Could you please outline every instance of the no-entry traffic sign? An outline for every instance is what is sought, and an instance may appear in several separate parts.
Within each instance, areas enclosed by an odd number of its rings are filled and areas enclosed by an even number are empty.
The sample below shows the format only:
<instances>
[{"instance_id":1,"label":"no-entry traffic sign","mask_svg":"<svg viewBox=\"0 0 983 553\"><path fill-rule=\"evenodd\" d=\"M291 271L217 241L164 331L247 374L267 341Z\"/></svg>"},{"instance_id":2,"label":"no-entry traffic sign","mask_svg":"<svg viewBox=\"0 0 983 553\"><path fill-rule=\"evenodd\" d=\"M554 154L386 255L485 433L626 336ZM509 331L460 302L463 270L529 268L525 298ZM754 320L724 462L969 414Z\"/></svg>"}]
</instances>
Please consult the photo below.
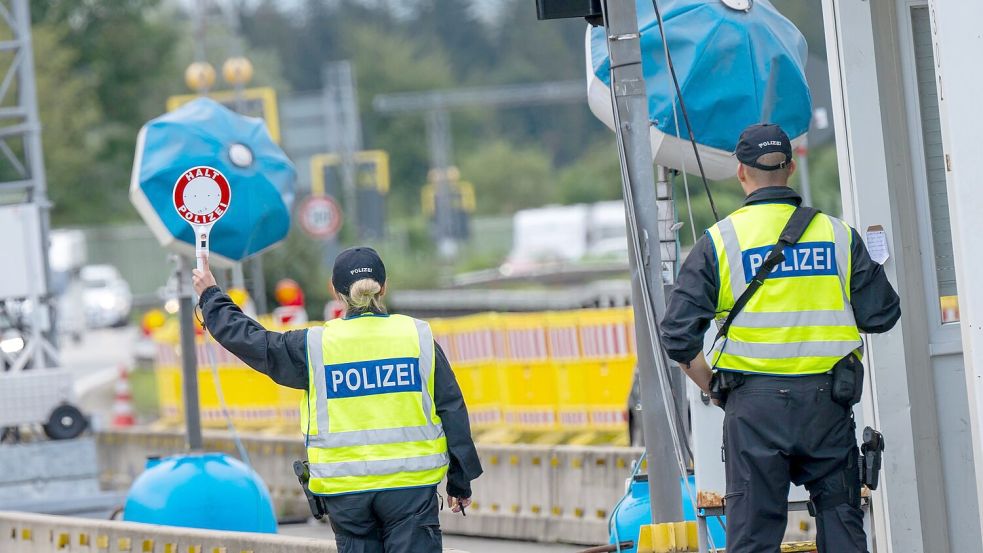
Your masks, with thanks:
<instances>
[{"instance_id":1,"label":"no-entry traffic sign","mask_svg":"<svg viewBox=\"0 0 983 553\"><path fill-rule=\"evenodd\" d=\"M203 269L202 258L208 256L208 238L212 227L228 210L231 199L231 188L227 179L219 170L208 166L196 166L182 173L175 184L173 194L174 206L180 216L194 228L195 238L196 263L199 270Z\"/></svg>"},{"instance_id":2,"label":"no-entry traffic sign","mask_svg":"<svg viewBox=\"0 0 983 553\"><path fill-rule=\"evenodd\" d=\"M313 238L328 239L335 237L342 226L343 220L342 212L337 202L330 196L311 196L304 200L298 211L299 219L302 229Z\"/></svg>"}]
</instances>

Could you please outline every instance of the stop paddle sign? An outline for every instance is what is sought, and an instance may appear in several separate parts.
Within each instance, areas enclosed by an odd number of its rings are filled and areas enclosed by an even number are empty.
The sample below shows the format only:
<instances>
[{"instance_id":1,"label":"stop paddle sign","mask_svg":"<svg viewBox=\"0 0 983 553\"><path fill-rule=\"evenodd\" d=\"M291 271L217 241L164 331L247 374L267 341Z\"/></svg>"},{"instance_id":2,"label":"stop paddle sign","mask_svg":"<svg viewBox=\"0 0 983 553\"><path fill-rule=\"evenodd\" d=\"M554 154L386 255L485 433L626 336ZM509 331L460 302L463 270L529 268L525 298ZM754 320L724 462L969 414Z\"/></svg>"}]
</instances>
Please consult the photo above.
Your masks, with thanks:
<instances>
[{"instance_id":1,"label":"stop paddle sign","mask_svg":"<svg viewBox=\"0 0 983 553\"><path fill-rule=\"evenodd\" d=\"M208 256L208 238L213 225L228 211L231 198L231 189L227 178L217 169L207 166L196 166L181 174L174 186L173 194L174 206L181 218L190 224L194 230L196 261L198 270L203 270L203 258Z\"/></svg>"}]
</instances>

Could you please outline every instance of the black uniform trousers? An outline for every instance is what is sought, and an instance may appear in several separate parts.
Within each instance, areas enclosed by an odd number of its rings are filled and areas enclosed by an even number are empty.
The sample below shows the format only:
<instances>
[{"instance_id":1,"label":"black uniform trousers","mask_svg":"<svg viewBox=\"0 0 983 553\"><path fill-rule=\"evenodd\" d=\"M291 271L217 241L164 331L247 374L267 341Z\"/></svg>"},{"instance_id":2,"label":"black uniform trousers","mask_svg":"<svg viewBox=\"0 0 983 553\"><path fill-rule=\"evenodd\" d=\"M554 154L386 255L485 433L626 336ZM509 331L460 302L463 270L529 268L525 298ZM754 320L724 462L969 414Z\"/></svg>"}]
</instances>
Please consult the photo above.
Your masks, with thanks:
<instances>
[{"instance_id":1,"label":"black uniform trousers","mask_svg":"<svg viewBox=\"0 0 983 553\"><path fill-rule=\"evenodd\" d=\"M442 549L442 537L439 527L436 485L412 488L348 494L326 497L326 507L335 538L339 553L440 553Z\"/></svg>"},{"instance_id":2,"label":"black uniform trousers","mask_svg":"<svg viewBox=\"0 0 983 553\"><path fill-rule=\"evenodd\" d=\"M860 500L859 454L852 411L831 400L831 374L800 377L781 377L761 375L745 375L744 383L730 392L725 405L724 442L727 487L726 508L727 553L778 553L787 523L787 500L790 482L805 486L815 507L817 524L817 544L820 553L867 553Z\"/></svg>"}]
</instances>

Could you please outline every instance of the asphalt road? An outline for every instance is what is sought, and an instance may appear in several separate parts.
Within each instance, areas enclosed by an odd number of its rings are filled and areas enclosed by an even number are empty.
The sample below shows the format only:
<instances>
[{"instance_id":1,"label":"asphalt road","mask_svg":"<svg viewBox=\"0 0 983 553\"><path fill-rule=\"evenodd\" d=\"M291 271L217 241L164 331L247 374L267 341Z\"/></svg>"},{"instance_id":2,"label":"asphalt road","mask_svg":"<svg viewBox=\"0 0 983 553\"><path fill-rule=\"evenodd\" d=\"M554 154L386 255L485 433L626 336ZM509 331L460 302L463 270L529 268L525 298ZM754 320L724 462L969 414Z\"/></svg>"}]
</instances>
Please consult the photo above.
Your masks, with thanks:
<instances>
[{"instance_id":1,"label":"asphalt road","mask_svg":"<svg viewBox=\"0 0 983 553\"><path fill-rule=\"evenodd\" d=\"M65 338L61 344L61 365L73 371L75 378L74 385L79 404L83 411L91 416L93 424L96 428L103 428L108 425L113 399L113 385L116 381L121 366L131 366L139 332L133 327L88 330L84 333L79 344Z\"/></svg>"},{"instance_id":2,"label":"asphalt road","mask_svg":"<svg viewBox=\"0 0 983 553\"><path fill-rule=\"evenodd\" d=\"M556 544L545 544L507 540L489 539L449 535L445 534L443 540L444 547L457 549L471 553L572 553L583 549L586 547ZM279 533L284 535L319 538L327 540L333 540L333 534L329 525L312 520L306 524L281 525Z\"/></svg>"}]
</instances>

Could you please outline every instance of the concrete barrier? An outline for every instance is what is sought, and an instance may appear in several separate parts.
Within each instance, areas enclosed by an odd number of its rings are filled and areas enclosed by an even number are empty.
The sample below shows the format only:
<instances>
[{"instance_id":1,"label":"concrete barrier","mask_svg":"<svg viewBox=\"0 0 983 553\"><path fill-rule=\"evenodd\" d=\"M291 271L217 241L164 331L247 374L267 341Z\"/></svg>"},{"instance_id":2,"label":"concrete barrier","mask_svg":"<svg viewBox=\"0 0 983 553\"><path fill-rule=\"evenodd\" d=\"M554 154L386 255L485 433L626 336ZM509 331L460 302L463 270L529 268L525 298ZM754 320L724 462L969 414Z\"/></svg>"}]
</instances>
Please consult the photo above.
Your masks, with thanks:
<instances>
[{"instance_id":1,"label":"concrete barrier","mask_svg":"<svg viewBox=\"0 0 983 553\"><path fill-rule=\"evenodd\" d=\"M144 429L104 431L97 436L97 447L101 471L100 482L104 488L115 490L126 490L137 476L143 473L147 456L165 456L184 452L186 448L184 434L174 431L150 432ZM279 520L306 518L310 516L309 507L292 469L293 460L307 458L302 439L248 435L241 438L254 469L263 479L269 489ZM203 444L205 450L226 453L238 457L238 453L230 435L224 432L205 432Z\"/></svg>"},{"instance_id":2,"label":"concrete barrier","mask_svg":"<svg viewBox=\"0 0 983 553\"><path fill-rule=\"evenodd\" d=\"M318 539L247 533L192 529L134 523L11 512L0 512L0 551L7 553L51 553L56 551L98 553L326 553L338 551L333 542Z\"/></svg>"},{"instance_id":3,"label":"concrete barrier","mask_svg":"<svg viewBox=\"0 0 983 553\"><path fill-rule=\"evenodd\" d=\"M527 445L478 445L478 452L486 473L473 483L473 504L464 518L445 509L441 514L441 526L446 533L491 537L580 544L599 544L607 541L607 519L611 509L625 492L625 483L632 465L641 456L642 448L611 447ZM173 454L184 450L184 435L175 431L155 432L135 429L104 432L97 436L103 486L114 489L126 489L135 477L141 473L147 456ZM301 438L268 437L251 435L241 437L254 468L263 478L270 489L278 517L284 519L309 516L308 506L291 468L293 460L306 458ZM226 433L205 433L205 450L236 454L232 439Z\"/></svg>"},{"instance_id":4,"label":"concrete barrier","mask_svg":"<svg viewBox=\"0 0 983 553\"><path fill-rule=\"evenodd\" d=\"M90 436L70 440L27 442L0 446L0 510L21 510L51 514L69 514L107 517L120 501L118 493L105 493L100 490L98 477L100 473L95 439Z\"/></svg>"}]
</instances>

